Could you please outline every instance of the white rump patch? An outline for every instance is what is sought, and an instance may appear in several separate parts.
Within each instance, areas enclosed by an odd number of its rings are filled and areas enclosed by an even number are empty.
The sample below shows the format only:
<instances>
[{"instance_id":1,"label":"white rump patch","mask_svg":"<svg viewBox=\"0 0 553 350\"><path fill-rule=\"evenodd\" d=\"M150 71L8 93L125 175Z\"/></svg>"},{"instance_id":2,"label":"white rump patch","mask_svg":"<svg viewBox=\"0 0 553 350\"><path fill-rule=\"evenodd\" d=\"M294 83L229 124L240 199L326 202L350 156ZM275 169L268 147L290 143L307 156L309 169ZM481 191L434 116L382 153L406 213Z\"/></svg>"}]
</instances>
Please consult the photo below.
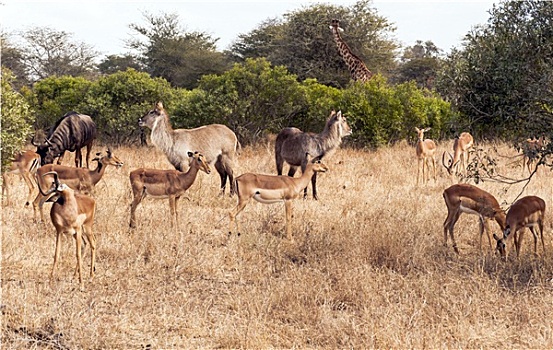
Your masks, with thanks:
<instances>
[{"instance_id":1,"label":"white rump patch","mask_svg":"<svg viewBox=\"0 0 553 350\"><path fill-rule=\"evenodd\" d=\"M253 197L255 201L265 204L272 204L282 202L284 201L284 197L282 191L283 190L277 190L257 189Z\"/></svg>"}]
</instances>

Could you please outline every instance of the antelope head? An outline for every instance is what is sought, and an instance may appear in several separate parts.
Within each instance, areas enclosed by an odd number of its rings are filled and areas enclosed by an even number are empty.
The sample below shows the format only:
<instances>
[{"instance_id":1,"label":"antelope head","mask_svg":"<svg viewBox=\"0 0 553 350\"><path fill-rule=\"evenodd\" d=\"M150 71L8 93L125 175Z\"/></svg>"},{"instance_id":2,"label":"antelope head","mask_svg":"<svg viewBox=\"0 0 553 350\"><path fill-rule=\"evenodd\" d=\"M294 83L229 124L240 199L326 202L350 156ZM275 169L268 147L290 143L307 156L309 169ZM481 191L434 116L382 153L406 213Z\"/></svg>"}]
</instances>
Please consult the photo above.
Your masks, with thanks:
<instances>
[{"instance_id":1,"label":"antelope head","mask_svg":"<svg viewBox=\"0 0 553 350\"><path fill-rule=\"evenodd\" d=\"M157 102L153 109L147 112L143 117L139 119L138 124L142 127L147 126L148 128L152 129L155 124L155 123L160 117L164 117L167 115L163 106L162 102Z\"/></svg>"}]
</instances>

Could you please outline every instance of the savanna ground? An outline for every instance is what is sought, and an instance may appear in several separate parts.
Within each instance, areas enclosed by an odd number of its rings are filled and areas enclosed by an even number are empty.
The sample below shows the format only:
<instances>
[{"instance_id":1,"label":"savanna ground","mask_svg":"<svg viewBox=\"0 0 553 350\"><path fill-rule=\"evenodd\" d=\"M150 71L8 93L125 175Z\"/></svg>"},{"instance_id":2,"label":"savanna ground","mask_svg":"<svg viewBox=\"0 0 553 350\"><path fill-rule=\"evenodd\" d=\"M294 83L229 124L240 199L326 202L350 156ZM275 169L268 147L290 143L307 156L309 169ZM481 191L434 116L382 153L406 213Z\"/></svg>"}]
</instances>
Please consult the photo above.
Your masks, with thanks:
<instances>
[{"instance_id":1,"label":"savanna ground","mask_svg":"<svg viewBox=\"0 0 553 350\"><path fill-rule=\"evenodd\" d=\"M45 348L73 349L208 348L553 348L552 172L542 171L524 191L524 195L539 195L548 205L545 228L546 254L538 247L539 257L533 256L531 234L527 232L519 261L511 254L506 263L490 252L486 237L480 254L477 216L462 215L455 230L461 254L456 256L450 244L445 248L442 225L447 213L441 192L453 182L440 167L437 181L416 188L415 147L404 144L371 152L342 149L326 162L331 171L318 177L320 201L298 199L294 204L294 244L286 240L284 232L284 205L251 203L238 217L242 225L242 235L227 237L228 214L238 199L218 196L219 177L215 171L211 175L201 174L180 204L180 229L171 229L168 200L145 200L137 210L138 228L128 230L131 196L128 173L138 167L170 168L163 154L154 148L114 148L113 153L126 162L122 169L109 168L96 189L97 210L95 228L98 244L95 280L87 279L81 292L75 273L75 242L70 236L63 239L62 257L54 280L49 279L55 244L54 229L48 218L46 224L34 223L32 209L24 207L25 189L23 181L15 180L14 202L2 209L2 347L14 349ZM246 147L238 159L237 172L275 173L272 147ZM519 193L523 185L509 186L486 181L478 185L495 195L502 205L508 206ZM521 168L505 158L499 170L505 174L521 177ZM90 253L87 246L82 273L88 276ZM506 145L498 145L503 155L517 153ZM452 148L452 142L442 142L438 153ZM491 223L494 232L500 233L497 224Z\"/></svg>"}]
</instances>

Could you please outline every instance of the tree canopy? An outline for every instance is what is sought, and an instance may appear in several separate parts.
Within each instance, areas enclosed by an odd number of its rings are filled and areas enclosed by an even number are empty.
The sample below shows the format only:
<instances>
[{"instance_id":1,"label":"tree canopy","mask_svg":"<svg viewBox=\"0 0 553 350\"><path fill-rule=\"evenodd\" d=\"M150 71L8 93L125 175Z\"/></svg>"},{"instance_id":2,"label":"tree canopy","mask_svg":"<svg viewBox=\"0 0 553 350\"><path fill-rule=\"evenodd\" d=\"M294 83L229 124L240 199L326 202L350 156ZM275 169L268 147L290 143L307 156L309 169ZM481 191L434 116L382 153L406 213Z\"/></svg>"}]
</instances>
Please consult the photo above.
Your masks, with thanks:
<instances>
[{"instance_id":1,"label":"tree canopy","mask_svg":"<svg viewBox=\"0 0 553 350\"><path fill-rule=\"evenodd\" d=\"M471 127L488 136L510 135L524 138L541 135L545 132L551 133L553 126L553 2L533 1L508 1L494 6L487 24L475 28L465 36L462 49L452 51L444 63L444 68L441 72L438 84L439 91L451 101L465 117L465 127Z\"/></svg>"},{"instance_id":2,"label":"tree canopy","mask_svg":"<svg viewBox=\"0 0 553 350\"><path fill-rule=\"evenodd\" d=\"M144 14L147 23L143 25L132 23L129 27L144 38L140 39L132 39L128 41L129 47L138 51L138 57L145 67L145 71L154 77L162 77L176 87L193 88L197 86L201 76L208 74L216 74L224 72L228 67L224 54L216 50L216 40L204 32L187 32L182 28L177 14L166 14L158 15Z\"/></svg>"},{"instance_id":3,"label":"tree canopy","mask_svg":"<svg viewBox=\"0 0 553 350\"><path fill-rule=\"evenodd\" d=\"M282 19L269 19L248 34L240 35L231 47L230 53L235 60L240 62L248 58L266 57L272 64L285 66L292 73L297 75L299 80L314 78L322 84L345 87L350 80L350 75L342 59L339 55L329 26L332 19L338 19L345 30L342 36L354 53L362 59L371 71L387 74L394 66L394 56L398 45L390 36L396 29L387 19L379 15L368 0L361 0L350 7L318 4L284 14Z\"/></svg>"}]
</instances>

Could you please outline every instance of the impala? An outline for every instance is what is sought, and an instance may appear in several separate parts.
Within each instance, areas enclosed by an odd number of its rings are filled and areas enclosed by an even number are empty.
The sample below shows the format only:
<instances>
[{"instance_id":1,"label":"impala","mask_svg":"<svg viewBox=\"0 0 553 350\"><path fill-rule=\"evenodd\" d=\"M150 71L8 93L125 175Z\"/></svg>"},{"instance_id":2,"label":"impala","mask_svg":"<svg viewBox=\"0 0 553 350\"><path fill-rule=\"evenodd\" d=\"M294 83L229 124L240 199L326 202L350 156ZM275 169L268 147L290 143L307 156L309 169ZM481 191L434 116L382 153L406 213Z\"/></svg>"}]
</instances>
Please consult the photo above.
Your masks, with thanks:
<instances>
[{"instance_id":1,"label":"impala","mask_svg":"<svg viewBox=\"0 0 553 350\"><path fill-rule=\"evenodd\" d=\"M75 238L76 246L77 270L81 289L83 289L82 270L82 254L81 249L83 232L90 244L91 254L90 278L94 278L95 265L96 243L95 237L92 229L96 207L95 201L93 198L77 193L66 185L60 182L56 172L50 172L43 175L51 174L54 180L50 188L47 192L43 192L41 185L38 183L39 191L46 197L55 192L56 200L51 209L50 214L51 220L56 230L56 243L53 267L51 273L51 278L53 278L56 267L60 254L60 235L65 234L71 235Z\"/></svg>"},{"instance_id":2,"label":"impala","mask_svg":"<svg viewBox=\"0 0 553 350\"><path fill-rule=\"evenodd\" d=\"M480 251L482 248L482 237L485 228L490 246L490 250L493 250L488 220L494 219L499 225L502 230L505 228L505 213L500 207L498 202L493 195L475 186L468 184L455 184L443 191L443 196L448 212L446 219L443 224L444 232L444 243L447 247L448 233L453 243L454 252L459 253L454 236L454 227L462 213L473 214L478 216L480 220Z\"/></svg>"},{"instance_id":3,"label":"impala","mask_svg":"<svg viewBox=\"0 0 553 350\"><path fill-rule=\"evenodd\" d=\"M12 185L8 185L8 174L19 174L23 179L27 185L29 191L25 205L29 205L34 189L34 184L30 177L33 176L40 164L40 156L35 152L27 150L27 151L17 153L14 157L10 166L7 170L2 173L3 180L2 195L4 198L4 192L7 203L9 203L9 187Z\"/></svg>"},{"instance_id":4,"label":"impala","mask_svg":"<svg viewBox=\"0 0 553 350\"><path fill-rule=\"evenodd\" d=\"M474 142L471 134L467 132L462 132L459 136L455 138L453 146L453 157L448 151L447 153L449 156L449 162L446 166L445 160L446 152L443 153L442 158L442 163L450 175L457 175L461 170L465 176L466 174L468 161L469 159L469 151L472 147Z\"/></svg>"},{"instance_id":5,"label":"impala","mask_svg":"<svg viewBox=\"0 0 553 350\"><path fill-rule=\"evenodd\" d=\"M37 181L43 185L52 181L51 176L45 176L47 173L56 172L58 178L62 180L66 185L75 191L86 194L90 194L95 186L102 178L108 165L111 165L119 168L124 164L119 158L112 154L111 150L108 148L105 156L100 153L96 153L97 157L92 160L98 162L97 166L93 171L86 168L79 168L54 164L48 164L41 167L37 170ZM48 198L39 193L33 202L34 215L36 221L37 209L39 209L41 221L44 222L43 207Z\"/></svg>"},{"instance_id":6,"label":"impala","mask_svg":"<svg viewBox=\"0 0 553 350\"><path fill-rule=\"evenodd\" d=\"M137 207L146 196L149 195L156 199L168 198L171 212L171 226L174 226L173 220L178 226L178 220L177 205L180 198L191 186L194 182L197 176L199 169L209 175L211 171L209 164L203 155L198 152L188 152L188 156L190 160L189 168L187 172L181 172L177 170L163 170L139 168L131 172L129 178L134 198L131 204L130 215L130 228L136 227L135 211Z\"/></svg>"},{"instance_id":7,"label":"impala","mask_svg":"<svg viewBox=\"0 0 553 350\"><path fill-rule=\"evenodd\" d=\"M519 257L521 244L525 228L529 228L534 237L534 254L537 255L537 244L538 236L536 230L536 226L539 230L544 254L545 254L545 247L543 235L543 225L546 206L544 200L536 196L526 196L515 202L508 211L506 219L506 225L503 231L503 236L499 237L494 234L494 238L497 242L497 250L503 258L507 258L507 248L506 244L512 235L517 257Z\"/></svg>"},{"instance_id":8,"label":"impala","mask_svg":"<svg viewBox=\"0 0 553 350\"><path fill-rule=\"evenodd\" d=\"M298 197L303 190L309 183L313 175L320 172L323 173L327 171L328 167L320 161L320 157L311 159L307 152L308 161L305 170L300 177L296 178L282 175L269 175L249 173L243 174L236 178L236 192L238 195L238 204L229 214L230 218L229 229L229 235L231 234L235 223L239 233L240 231L239 225L236 221L236 217L245 207L252 198L258 202L265 204L270 204L280 202L284 202L285 206L286 220L286 234L289 240L293 241L291 230L292 206L292 200Z\"/></svg>"},{"instance_id":9,"label":"impala","mask_svg":"<svg viewBox=\"0 0 553 350\"><path fill-rule=\"evenodd\" d=\"M527 139L523 145L522 149L523 153L523 162L522 166L523 170L523 175L526 167L531 175L533 166L539 156L539 152L546 146L545 137L542 137L538 139L532 138L534 139Z\"/></svg>"},{"instance_id":10,"label":"impala","mask_svg":"<svg viewBox=\"0 0 553 350\"><path fill-rule=\"evenodd\" d=\"M416 153L418 160L417 181L417 185L419 185L419 180L421 171L422 171L423 183L426 183L429 178L429 163L433 164L432 165L434 182L436 180L436 168L435 159L436 145L433 140L428 139L424 139L424 133L430 130L431 128L420 129L416 127L415 128L418 135L418 140L416 146Z\"/></svg>"}]
</instances>

